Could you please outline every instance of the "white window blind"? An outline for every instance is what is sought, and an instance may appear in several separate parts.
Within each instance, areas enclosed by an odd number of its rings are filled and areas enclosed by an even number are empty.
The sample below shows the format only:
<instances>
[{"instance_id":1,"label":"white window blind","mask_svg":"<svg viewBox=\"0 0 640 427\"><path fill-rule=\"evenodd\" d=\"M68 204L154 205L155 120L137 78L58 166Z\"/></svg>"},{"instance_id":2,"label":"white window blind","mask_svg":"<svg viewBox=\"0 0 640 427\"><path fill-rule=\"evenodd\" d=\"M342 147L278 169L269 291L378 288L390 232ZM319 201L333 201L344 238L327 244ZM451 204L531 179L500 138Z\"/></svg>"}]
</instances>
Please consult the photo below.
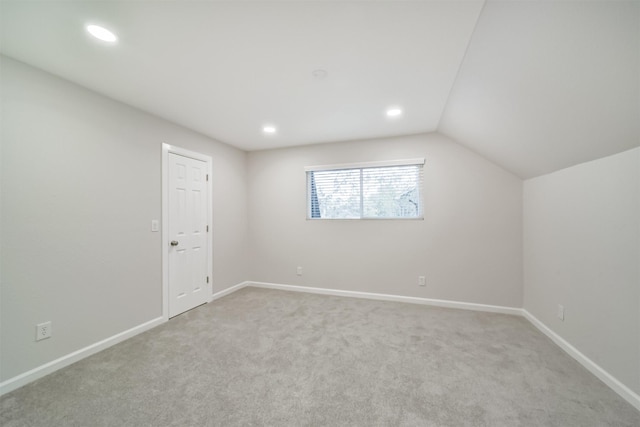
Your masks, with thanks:
<instances>
[{"instance_id":1,"label":"white window blind","mask_svg":"<svg viewBox=\"0 0 640 427\"><path fill-rule=\"evenodd\" d=\"M422 188L424 159L413 159L384 162L319 166L307 167L307 215L309 219L417 219L423 217L422 206Z\"/></svg>"}]
</instances>

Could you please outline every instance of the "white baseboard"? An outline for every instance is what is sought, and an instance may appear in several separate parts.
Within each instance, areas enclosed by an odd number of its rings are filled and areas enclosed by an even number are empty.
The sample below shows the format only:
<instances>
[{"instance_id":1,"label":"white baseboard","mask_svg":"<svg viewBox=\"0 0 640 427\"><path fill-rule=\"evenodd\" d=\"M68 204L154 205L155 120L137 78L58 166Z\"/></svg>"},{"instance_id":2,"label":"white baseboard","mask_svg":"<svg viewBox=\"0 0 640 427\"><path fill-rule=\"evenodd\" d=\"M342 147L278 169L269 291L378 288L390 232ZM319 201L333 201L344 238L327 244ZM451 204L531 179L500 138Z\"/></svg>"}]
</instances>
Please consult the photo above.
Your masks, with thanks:
<instances>
[{"instance_id":1,"label":"white baseboard","mask_svg":"<svg viewBox=\"0 0 640 427\"><path fill-rule=\"evenodd\" d=\"M245 281L213 294L209 302L211 302L218 299L237 291L249 285L250 282Z\"/></svg>"},{"instance_id":2,"label":"white baseboard","mask_svg":"<svg viewBox=\"0 0 640 427\"><path fill-rule=\"evenodd\" d=\"M159 317L135 327L93 344L52 361L0 383L0 396L17 389L29 383L45 376L80 360L121 342L127 339L146 331L167 321L168 319L164 317ZM234 292L247 286L249 282L243 282L211 295L209 302L213 301Z\"/></svg>"},{"instance_id":3,"label":"white baseboard","mask_svg":"<svg viewBox=\"0 0 640 427\"><path fill-rule=\"evenodd\" d=\"M552 340L556 344L593 374L637 409L640 410L640 396L630 389L585 355L548 327L538 319L526 310L522 308L522 315L538 329Z\"/></svg>"},{"instance_id":4,"label":"white baseboard","mask_svg":"<svg viewBox=\"0 0 640 427\"><path fill-rule=\"evenodd\" d=\"M213 294L210 301L214 301L248 286L289 291L389 301L401 302L434 306L523 316L556 344L593 374L637 409L640 410L640 396L622 383L566 341L525 309L472 303L375 293L331 289L250 281L246 281ZM166 322L162 316L142 324L79 350L0 383L0 396L62 368Z\"/></svg>"},{"instance_id":5,"label":"white baseboard","mask_svg":"<svg viewBox=\"0 0 640 427\"><path fill-rule=\"evenodd\" d=\"M626 386L550 329L528 311L518 308L452 301L372 293L321 288L250 281L244 283L242 287L249 286L272 289L319 294L380 300L401 302L451 308L489 312L516 315L524 317L562 349L613 390L637 409L640 410L640 396Z\"/></svg>"},{"instance_id":6,"label":"white baseboard","mask_svg":"<svg viewBox=\"0 0 640 427\"><path fill-rule=\"evenodd\" d=\"M385 294L331 289L302 286L257 282L246 282L248 286L299 292L350 297L379 300L401 302L434 306L459 309L498 313L522 316L522 309L518 308L452 301L446 300L433 299Z\"/></svg>"},{"instance_id":7,"label":"white baseboard","mask_svg":"<svg viewBox=\"0 0 640 427\"><path fill-rule=\"evenodd\" d=\"M148 330L165 322L164 317L159 317L117 334L52 361L0 383L0 396L16 389L78 361L132 337Z\"/></svg>"}]
</instances>

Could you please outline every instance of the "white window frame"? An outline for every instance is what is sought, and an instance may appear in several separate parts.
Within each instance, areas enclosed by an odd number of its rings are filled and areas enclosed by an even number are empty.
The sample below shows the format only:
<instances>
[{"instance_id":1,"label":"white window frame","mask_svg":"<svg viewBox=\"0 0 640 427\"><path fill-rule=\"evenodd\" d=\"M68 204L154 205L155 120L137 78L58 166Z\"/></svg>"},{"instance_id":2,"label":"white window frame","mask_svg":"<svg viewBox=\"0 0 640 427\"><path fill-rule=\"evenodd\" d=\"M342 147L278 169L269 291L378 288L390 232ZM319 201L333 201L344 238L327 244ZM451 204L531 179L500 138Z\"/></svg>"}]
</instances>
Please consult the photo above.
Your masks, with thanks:
<instances>
[{"instance_id":1,"label":"white window frame","mask_svg":"<svg viewBox=\"0 0 640 427\"><path fill-rule=\"evenodd\" d=\"M424 174L423 169L425 162L425 158L414 158L412 159L407 159L380 161L349 163L324 165L306 166L305 171L306 184L307 190L305 199L307 220L348 220L424 220L423 205L424 207L423 188ZM309 176L309 172L317 172L341 170L377 168L386 167L392 167L394 166L421 166L418 187L420 206L418 216L414 217L369 217L349 218L313 218L311 212L311 186ZM360 196L360 212L363 213L363 202L364 198L362 194Z\"/></svg>"}]
</instances>

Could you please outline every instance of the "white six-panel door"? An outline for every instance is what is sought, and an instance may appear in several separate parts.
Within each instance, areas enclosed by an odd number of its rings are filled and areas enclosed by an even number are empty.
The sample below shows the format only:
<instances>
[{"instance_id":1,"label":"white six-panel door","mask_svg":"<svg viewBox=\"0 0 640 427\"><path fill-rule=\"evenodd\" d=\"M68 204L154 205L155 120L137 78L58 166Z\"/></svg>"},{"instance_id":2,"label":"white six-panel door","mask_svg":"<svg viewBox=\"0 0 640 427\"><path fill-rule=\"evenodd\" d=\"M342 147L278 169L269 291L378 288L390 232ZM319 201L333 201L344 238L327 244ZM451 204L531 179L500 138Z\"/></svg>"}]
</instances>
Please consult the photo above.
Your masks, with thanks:
<instances>
[{"instance_id":1,"label":"white six-panel door","mask_svg":"<svg viewBox=\"0 0 640 427\"><path fill-rule=\"evenodd\" d=\"M169 250L168 255L169 297L169 318L208 302L210 295L208 281L207 209L208 204L207 177L208 166L207 162L168 152L169 185L168 192L168 230Z\"/></svg>"}]
</instances>

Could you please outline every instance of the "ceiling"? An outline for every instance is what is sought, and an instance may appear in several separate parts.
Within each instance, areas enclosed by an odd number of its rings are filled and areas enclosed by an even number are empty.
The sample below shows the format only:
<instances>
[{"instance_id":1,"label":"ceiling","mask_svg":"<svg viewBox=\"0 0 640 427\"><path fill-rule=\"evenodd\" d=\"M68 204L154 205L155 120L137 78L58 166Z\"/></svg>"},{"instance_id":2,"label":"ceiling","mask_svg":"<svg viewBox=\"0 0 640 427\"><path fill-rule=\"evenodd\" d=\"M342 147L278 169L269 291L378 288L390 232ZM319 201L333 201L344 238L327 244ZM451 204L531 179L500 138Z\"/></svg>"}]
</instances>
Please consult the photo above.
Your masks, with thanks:
<instances>
[{"instance_id":1,"label":"ceiling","mask_svg":"<svg viewBox=\"0 0 640 427\"><path fill-rule=\"evenodd\" d=\"M271 148L439 131L525 179L640 146L640 1L251 1L0 1L1 53L247 151ZM84 31L87 23L101 24L117 34L119 41L111 46L94 39ZM396 106L404 109L401 117L386 118L385 109ZM277 133L268 136L261 131L266 124L277 127ZM326 78L314 78L314 70L325 70Z\"/></svg>"}]
</instances>

